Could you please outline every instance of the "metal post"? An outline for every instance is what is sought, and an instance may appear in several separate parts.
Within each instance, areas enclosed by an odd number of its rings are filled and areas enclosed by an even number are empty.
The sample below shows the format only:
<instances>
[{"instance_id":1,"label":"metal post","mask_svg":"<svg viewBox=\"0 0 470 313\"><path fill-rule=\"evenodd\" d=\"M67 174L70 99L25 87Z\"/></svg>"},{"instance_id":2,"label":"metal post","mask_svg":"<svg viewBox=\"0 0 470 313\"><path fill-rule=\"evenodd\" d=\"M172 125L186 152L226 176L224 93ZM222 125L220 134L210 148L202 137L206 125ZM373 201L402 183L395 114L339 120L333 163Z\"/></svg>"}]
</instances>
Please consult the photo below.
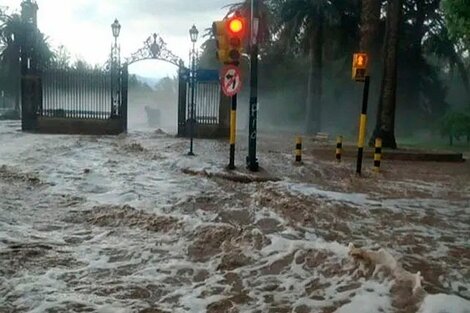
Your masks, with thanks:
<instances>
[{"instance_id":1,"label":"metal post","mask_svg":"<svg viewBox=\"0 0 470 313\"><path fill-rule=\"evenodd\" d=\"M254 25L257 23L259 16L259 6L257 0L251 0L251 34L250 38L251 44L251 69L250 92L249 127L249 148L247 160L247 166L249 170L255 172L259 170L259 164L256 156L257 142L257 127L258 93L258 46L257 25Z\"/></svg>"},{"instance_id":2,"label":"metal post","mask_svg":"<svg viewBox=\"0 0 470 313\"><path fill-rule=\"evenodd\" d=\"M339 162L341 162L342 155L343 143L343 138L342 136L338 136L337 138L336 155L336 160Z\"/></svg>"},{"instance_id":3,"label":"metal post","mask_svg":"<svg viewBox=\"0 0 470 313\"><path fill-rule=\"evenodd\" d=\"M228 167L229 170L234 170L235 168L235 155L236 133L236 125L237 103L237 95L232 96L232 105L230 119L230 159Z\"/></svg>"},{"instance_id":4,"label":"metal post","mask_svg":"<svg viewBox=\"0 0 470 313\"><path fill-rule=\"evenodd\" d=\"M297 136L296 139L295 156L295 163L299 165L300 164L302 164L302 138L301 136Z\"/></svg>"},{"instance_id":5,"label":"metal post","mask_svg":"<svg viewBox=\"0 0 470 313\"><path fill-rule=\"evenodd\" d=\"M122 106L121 110L122 130L123 132L127 132L128 128L128 65L126 62L123 66L122 76L121 83L121 106Z\"/></svg>"},{"instance_id":6,"label":"metal post","mask_svg":"<svg viewBox=\"0 0 470 313\"><path fill-rule=\"evenodd\" d=\"M381 162L382 156L382 139L380 138L376 138L375 143L374 162L374 172L379 173L380 171Z\"/></svg>"},{"instance_id":7,"label":"metal post","mask_svg":"<svg viewBox=\"0 0 470 313\"><path fill-rule=\"evenodd\" d=\"M193 43L192 55L191 74L191 81L190 79L191 85L191 104L190 125L190 150L188 154L188 155L193 156L195 155L193 151L194 132L195 116L194 112L195 108L195 89L196 79L195 74L196 76L195 65L195 43Z\"/></svg>"},{"instance_id":8,"label":"metal post","mask_svg":"<svg viewBox=\"0 0 470 313\"><path fill-rule=\"evenodd\" d=\"M363 99L361 113L360 122L359 135L358 144L358 148L357 165L356 172L360 175L362 171L363 154L365 143L366 132L367 120L367 113L369 93L370 80L370 76L366 76L365 79L363 95Z\"/></svg>"}]
</instances>

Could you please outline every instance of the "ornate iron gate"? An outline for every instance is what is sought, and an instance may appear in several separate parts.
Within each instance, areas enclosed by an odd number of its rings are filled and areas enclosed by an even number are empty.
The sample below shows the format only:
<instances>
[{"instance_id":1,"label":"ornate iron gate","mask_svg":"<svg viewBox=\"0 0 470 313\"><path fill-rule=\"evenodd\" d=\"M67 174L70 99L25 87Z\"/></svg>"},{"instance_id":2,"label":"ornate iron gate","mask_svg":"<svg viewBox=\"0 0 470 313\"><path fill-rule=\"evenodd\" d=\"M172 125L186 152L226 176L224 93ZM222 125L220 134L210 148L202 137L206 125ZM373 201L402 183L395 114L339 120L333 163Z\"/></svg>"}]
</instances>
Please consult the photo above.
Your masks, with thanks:
<instances>
[{"instance_id":1,"label":"ornate iron gate","mask_svg":"<svg viewBox=\"0 0 470 313\"><path fill-rule=\"evenodd\" d=\"M225 122L225 114L223 114L224 108L222 105L222 98L219 80L219 72L215 70L198 69L196 73L195 98L195 124L196 132L199 137L224 137L224 127L222 126ZM178 136L187 136L187 129L190 123L191 109L191 89L189 68L182 68L179 72L179 90L178 113ZM222 134L213 134L221 130Z\"/></svg>"},{"instance_id":2,"label":"ornate iron gate","mask_svg":"<svg viewBox=\"0 0 470 313\"><path fill-rule=\"evenodd\" d=\"M100 70L54 69L46 69L40 70L25 66L23 70L22 81L22 91L23 129L28 131L58 133L116 134L127 131L127 86L128 76L127 67L125 64L119 71L117 79L113 79L110 71Z\"/></svg>"}]
</instances>

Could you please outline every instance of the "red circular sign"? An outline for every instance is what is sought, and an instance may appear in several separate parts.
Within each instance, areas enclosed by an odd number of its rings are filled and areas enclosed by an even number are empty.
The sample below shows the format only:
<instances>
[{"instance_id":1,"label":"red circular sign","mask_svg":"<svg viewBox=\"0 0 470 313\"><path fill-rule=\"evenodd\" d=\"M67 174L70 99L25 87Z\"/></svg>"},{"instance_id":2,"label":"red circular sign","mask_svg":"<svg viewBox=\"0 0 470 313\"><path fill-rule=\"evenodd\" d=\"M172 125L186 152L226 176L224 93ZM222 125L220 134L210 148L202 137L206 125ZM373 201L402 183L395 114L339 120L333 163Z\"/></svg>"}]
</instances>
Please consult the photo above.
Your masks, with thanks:
<instances>
[{"instance_id":1,"label":"red circular sign","mask_svg":"<svg viewBox=\"0 0 470 313\"><path fill-rule=\"evenodd\" d=\"M226 96L231 97L235 95L241 91L242 85L241 72L239 68L233 65L227 65L222 69L221 74L221 86L223 91Z\"/></svg>"}]
</instances>

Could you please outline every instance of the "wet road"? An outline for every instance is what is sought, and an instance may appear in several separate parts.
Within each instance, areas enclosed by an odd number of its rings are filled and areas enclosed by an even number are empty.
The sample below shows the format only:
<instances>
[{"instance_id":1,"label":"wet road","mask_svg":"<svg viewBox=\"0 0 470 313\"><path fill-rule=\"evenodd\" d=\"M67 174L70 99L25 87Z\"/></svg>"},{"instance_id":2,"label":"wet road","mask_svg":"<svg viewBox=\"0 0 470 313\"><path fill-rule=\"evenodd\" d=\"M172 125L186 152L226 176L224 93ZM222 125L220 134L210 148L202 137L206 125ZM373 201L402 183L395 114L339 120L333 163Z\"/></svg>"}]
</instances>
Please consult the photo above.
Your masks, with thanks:
<instances>
[{"instance_id":1,"label":"wet road","mask_svg":"<svg viewBox=\"0 0 470 313\"><path fill-rule=\"evenodd\" d=\"M321 312L355 312L366 304L371 312L418 312L432 312L441 305L453 305L453 312L468 313L470 252L468 244L470 202L464 197L451 201L428 196L419 200L386 198L376 194L351 193L324 190L304 177L322 176L325 171L321 162L304 169L293 169L287 152L261 151L269 172L275 174L278 181L266 180L251 183L239 177L251 177L241 171L235 179L225 172L226 146L223 142L198 141L198 157L191 159L186 156L187 142L159 132L141 131L115 137L56 136L25 134L17 131L18 123L0 122L0 184L2 197L0 201L0 312ZM348 255L348 242L370 247L386 247L411 274L420 271L424 278L422 292L411 295L409 285L397 282L387 269L360 263ZM417 188L423 184L407 182Z\"/></svg>"}]
</instances>

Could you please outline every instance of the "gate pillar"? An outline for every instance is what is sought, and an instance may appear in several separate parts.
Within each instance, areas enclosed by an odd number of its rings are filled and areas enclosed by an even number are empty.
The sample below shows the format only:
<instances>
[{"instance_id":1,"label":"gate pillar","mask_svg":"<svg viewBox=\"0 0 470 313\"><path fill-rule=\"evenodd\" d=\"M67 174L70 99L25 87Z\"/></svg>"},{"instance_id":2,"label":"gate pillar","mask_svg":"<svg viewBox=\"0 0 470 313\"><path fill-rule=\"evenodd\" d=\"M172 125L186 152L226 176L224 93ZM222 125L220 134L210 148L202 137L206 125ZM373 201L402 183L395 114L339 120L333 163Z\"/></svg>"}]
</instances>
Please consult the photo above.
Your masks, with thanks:
<instances>
[{"instance_id":1,"label":"gate pillar","mask_svg":"<svg viewBox=\"0 0 470 313\"><path fill-rule=\"evenodd\" d=\"M120 112L121 114L122 132L127 132L128 128L128 65L127 63L123 65L121 73L121 102L120 100L121 108Z\"/></svg>"},{"instance_id":2,"label":"gate pillar","mask_svg":"<svg viewBox=\"0 0 470 313\"><path fill-rule=\"evenodd\" d=\"M178 137L184 137L186 133L186 116L187 94L187 82L189 78L189 70L185 67L181 61L178 73Z\"/></svg>"}]
</instances>

